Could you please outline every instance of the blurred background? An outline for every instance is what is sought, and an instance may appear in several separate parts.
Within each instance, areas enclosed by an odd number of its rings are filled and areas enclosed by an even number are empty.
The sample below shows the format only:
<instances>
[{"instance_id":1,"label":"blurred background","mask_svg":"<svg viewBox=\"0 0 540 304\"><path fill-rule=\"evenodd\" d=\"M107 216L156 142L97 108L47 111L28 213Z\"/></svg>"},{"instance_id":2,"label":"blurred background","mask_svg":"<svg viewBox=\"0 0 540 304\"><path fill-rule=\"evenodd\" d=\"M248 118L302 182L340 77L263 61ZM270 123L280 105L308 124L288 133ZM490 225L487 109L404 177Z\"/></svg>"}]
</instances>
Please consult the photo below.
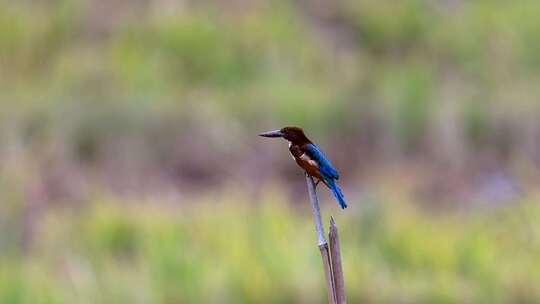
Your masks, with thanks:
<instances>
[{"instance_id":1,"label":"blurred background","mask_svg":"<svg viewBox=\"0 0 540 304\"><path fill-rule=\"evenodd\" d=\"M323 303L326 299L323 274L310 214L303 173L290 158L285 141L260 138L255 134L289 125L302 126L341 170L341 183L350 207L343 212L324 188L318 189L325 219L334 214L340 230L349 303L540 303L540 191L540 81L540 1L462 1L288 0L266 1L78 0L0 1L0 303Z\"/></svg>"}]
</instances>

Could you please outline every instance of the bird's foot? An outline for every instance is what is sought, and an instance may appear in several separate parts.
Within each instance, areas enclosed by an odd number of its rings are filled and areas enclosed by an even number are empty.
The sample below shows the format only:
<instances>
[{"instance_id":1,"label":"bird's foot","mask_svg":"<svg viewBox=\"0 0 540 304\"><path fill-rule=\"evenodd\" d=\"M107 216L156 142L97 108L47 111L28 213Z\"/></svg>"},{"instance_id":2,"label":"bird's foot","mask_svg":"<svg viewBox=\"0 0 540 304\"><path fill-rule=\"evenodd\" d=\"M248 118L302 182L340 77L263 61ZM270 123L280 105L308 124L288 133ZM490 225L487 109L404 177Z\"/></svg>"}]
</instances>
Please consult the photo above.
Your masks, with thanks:
<instances>
[{"instance_id":1,"label":"bird's foot","mask_svg":"<svg viewBox=\"0 0 540 304\"><path fill-rule=\"evenodd\" d=\"M315 182L315 188L317 188L318 184L322 181L319 179L318 178ZM309 176L309 173L305 172L305 175L308 177L312 177L310 178L315 179L317 178L313 178L310 174Z\"/></svg>"}]
</instances>

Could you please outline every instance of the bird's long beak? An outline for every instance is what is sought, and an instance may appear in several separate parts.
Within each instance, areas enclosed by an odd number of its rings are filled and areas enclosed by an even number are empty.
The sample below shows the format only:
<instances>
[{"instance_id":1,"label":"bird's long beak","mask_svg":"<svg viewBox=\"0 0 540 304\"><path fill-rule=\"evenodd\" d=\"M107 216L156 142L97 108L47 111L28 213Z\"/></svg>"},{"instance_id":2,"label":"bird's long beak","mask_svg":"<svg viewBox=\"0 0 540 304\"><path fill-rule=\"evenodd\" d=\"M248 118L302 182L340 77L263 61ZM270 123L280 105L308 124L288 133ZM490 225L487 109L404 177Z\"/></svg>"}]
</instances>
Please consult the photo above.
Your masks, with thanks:
<instances>
[{"instance_id":1,"label":"bird's long beak","mask_svg":"<svg viewBox=\"0 0 540 304\"><path fill-rule=\"evenodd\" d=\"M273 130L275 131L270 131L258 134L260 135L258 136L267 137L283 137L283 133L279 130Z\"/></svg>"}]
</instances>

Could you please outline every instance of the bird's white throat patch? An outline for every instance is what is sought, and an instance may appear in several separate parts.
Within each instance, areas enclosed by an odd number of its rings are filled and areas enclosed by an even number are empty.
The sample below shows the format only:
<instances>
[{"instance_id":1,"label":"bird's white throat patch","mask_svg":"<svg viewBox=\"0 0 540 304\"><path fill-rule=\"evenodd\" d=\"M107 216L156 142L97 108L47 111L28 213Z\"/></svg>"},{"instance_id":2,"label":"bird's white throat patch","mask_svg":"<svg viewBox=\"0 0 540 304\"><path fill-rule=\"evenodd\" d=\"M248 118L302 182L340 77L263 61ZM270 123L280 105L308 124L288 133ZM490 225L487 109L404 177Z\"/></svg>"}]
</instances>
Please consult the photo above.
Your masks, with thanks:
<instances>
[{"instance_id":1,"label":"bird's white throat patch","mask_svg":"<svg viewBox=\"0 0 540 304\"><path fill-rule=\"evenodd\" d=\"M288 141L288 145L289 149L291 148L292 144L292 142L290 141ZM295 158L291 153L290 155L293 160L295 160Z\"/></svg>"}]
</instances>

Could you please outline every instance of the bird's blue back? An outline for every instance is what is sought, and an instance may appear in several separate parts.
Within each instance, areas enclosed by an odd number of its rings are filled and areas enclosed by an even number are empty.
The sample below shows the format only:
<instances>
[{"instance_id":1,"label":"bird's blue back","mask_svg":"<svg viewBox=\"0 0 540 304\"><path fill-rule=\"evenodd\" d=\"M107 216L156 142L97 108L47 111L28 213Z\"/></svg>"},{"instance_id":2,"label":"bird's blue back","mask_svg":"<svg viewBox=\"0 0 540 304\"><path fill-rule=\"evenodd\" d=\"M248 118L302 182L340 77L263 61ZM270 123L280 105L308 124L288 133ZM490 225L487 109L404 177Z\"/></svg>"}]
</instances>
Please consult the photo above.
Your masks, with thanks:
<instances>
[{"instance_id":1,"label":"bird's blue back","mask_svg":"<svg viewBox=\"0 0 540 304\"><path fill-rule=\"evenodd\" d=\"M309 156L318 163L321 174L324 178L329 179L339 179L339 174L335 168L332 164L324 154L318 147L317 145L311 143L306 145L305 149L307 150Z\"/></svg>"},{"instance_id":2,"label":"bird's blue back","mask_svg":"<svg viewBox=\"0 0 540 304\"><path fill-rule=\"evenodd\" d=\"M335 168L321 150L314 144L310 143L305 146L305 149L309 157L317 162L321 174L329 188L331 189L333 194L337 200L342 209L348 207L345 201L344 196L340 188L337 184L336 180L339 179L339 174Z\"/></svg>"}]
</instances>

